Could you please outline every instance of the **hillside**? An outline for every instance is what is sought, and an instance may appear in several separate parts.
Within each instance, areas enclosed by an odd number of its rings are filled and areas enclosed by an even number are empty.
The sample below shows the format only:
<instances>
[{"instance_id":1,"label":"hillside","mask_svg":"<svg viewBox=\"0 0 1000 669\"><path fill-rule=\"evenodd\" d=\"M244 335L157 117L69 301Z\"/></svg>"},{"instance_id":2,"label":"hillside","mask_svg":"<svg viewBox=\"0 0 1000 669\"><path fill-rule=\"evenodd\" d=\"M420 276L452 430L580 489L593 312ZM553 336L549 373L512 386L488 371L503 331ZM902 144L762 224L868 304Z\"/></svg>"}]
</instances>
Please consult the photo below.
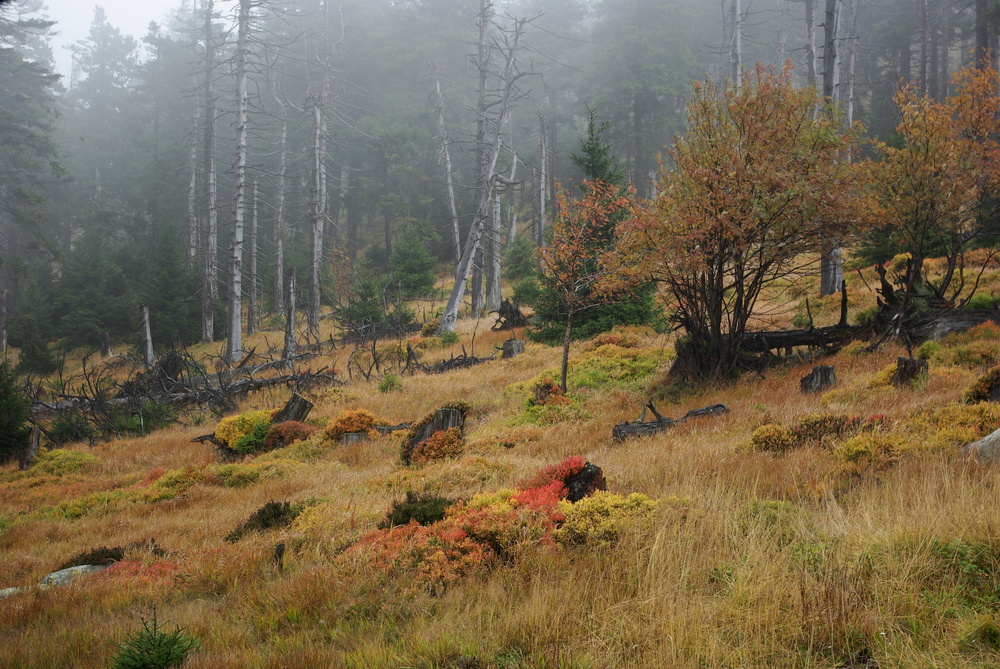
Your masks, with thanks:
<instances>
[{"instance_id":1,"label":"hillside","mask_svg":"<svg viewBox=\"0 0 1000 669\"><path fill-rule=\"evenodd\" d=\"M0 475L0 587L29 586L82 553L103 547L127 547L115 566L60 588L33 589L0 600L0 666L101 667L153 611L162 629L182 627L201 642L185 667L603 667L874 666L996 666L1000 658L999 470L970 463L957 448L1000 425L1000 408L992 404L961 404L962 391L1000 359L1000 329L987 325L924 348L931 374L912 388L894 389L885 370L904 352L889 346L868 355L856 344L832 359L840 384L821 396L799 394L798 384L811 364L789 366L715 390L659 401L662 414L675 417L700 406L725 402L732 413L690 421L654 437L615 444L609 430L618 421L633 419L673 353L668 340L651 332L628 328L573 347L569 400L529 408L533 385L558 367L559 349L529 344L523 355L445 374L402 376L400 388L386 392L361 379L307 393L316 406L309 420L323 426L346 409L369 409L387 425L413 421L451 401L470 405L462 454L404 467L398 434L345 445L319 434L276 451L225 462L213 445L190 440L215 428L217 418L194 412L180 425L139 438L48 452L26 473L7 466ZM366 537L408 491L465 500L489 492L464 508L498 508L526 478L577 455L601 467L612 494L639 493L660 502L602 525L600 508L577 517L576 533L551 533L549 507L524 505L486 532L501 548L492 552L443 532L421 535L411 526ZM268 501L287 502L301 512L291 525L225 538ZM281 407L288 390L251 395L243 410ZM790 429L788 443L757 436L762 451L750 444L756 428L771 423ZM474 347L480 356L506 337L479 330ZM348 350L341 349L308 364L343 368ZM427 350L425 361L447 356L448 347ZM465 323L460 345L471 346L472 325Z\"/></svg>"}]
</instances>

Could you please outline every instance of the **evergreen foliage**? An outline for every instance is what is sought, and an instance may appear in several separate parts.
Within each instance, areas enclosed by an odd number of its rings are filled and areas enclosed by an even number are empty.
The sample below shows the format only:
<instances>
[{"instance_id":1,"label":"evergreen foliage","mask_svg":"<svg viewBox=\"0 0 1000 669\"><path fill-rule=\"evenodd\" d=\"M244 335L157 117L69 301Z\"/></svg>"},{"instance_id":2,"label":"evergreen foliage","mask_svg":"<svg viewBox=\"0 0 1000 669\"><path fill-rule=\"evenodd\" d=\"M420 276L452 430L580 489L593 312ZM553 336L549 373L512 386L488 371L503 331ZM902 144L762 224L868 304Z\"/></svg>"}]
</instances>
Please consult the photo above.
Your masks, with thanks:
<instances>
[{"instance_id":1,"label":"evergreen foliage","mask_svg":"<svg viewBox=\"0 0 1000 669\"><path fill-rule=\"evenodd\" d=\"M571 337L575 340L586 340L620 325L647 325L659 328L663 326L663 318L655 302L655 285L644 284L609 297L604 304L593 306L574 315ZM612 148L604 136L611 125L607 122L598 122L597 109L590 109L586 137L581 141L580 152L571 154L572 162L583 172L586 182L581 188L586 192L586 183L601 183L618 186L620 195L626 193L626 175L624 169L612 152ZM567 317L551 276L542 276L537 280L536 287L526 284L515 289L515 297L521 296L534 310L533 326L528 335L532 340L552 345L563 343ZM624 219L626 211L611 213L607 225L593 234L594 245L606 246L612 243L615 233L615 226Z\"/></svg>"},{"instance_id":2,"label":"evergreen foliage","mask_svg":"<svg viewBox=\"0 0 1000 669\"><path fill-rule=\"evenodd\" d=\"M3 359L0 363L0 462L5 462L17 457L27 444L30 430L27 425L28 408L31 402L23 393L17 381L17 376L7 361Z\"/></svg>"},{"instance_id":3,"label":"evergreen foliage","mask_svg":"<svg viewBox=\"0 0 1000 669\"><path fill-rule=\"evenodd\" d=\"M111 662L111 669L165 669L181 666L187 657L200 646L199 640L178 627L172 632L166 632L159 626L154 609L151 620L142 619L142 629L133 634L126 642L120 645Z\"/></svg>"}]
</instances>

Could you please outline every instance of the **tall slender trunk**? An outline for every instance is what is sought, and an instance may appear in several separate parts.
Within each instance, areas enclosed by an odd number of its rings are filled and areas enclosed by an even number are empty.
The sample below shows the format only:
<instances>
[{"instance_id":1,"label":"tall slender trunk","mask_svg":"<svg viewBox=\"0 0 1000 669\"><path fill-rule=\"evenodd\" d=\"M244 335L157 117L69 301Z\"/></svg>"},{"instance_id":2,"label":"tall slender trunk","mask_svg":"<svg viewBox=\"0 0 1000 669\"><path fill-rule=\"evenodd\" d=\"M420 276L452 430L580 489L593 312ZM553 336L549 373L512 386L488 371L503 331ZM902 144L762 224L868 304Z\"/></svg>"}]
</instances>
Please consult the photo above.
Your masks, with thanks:
<instances>
[{"instance_id":1,"label":"tall slender trunk","mask_svg":"<svg viewBox=\"0 0 1000 669\"><path fill-rule=\"evenodd\" d=\"M234 179L233 213L230 242L227 359L232 363L238 363L243 354L242 289L243 257L243 243L245 219L248 109L246 64L247 54L247 35L249 30L250 0L239 0L238 39L236 51L236 75L237 119L236 152L233 165Z\"/></svg>"},{"instance_id":2,"label":"tall slender trunk","mask_svg":"<svg viewBox=\"0 0 1000 669\"><path fill-rule=\"evenodd\" d=\"M987 0L976 0L975 7L976 62L981 67L992 62L995 50L991 42L990 17L992 3Z\"/></svg>"},{"instance_id":3,"label":"tall slender trunk","mask_svg":"<svg viewBox=\"0 0 1000 669\"><path fill-rule=\"evenodd\" d=\"M279 163L277 179L277 195L274 238L275 242L275 277L274 292L275 310L280 313L284 310L284 248L285 226L285 196L287 176L287 118L284 101L277 100L281 126L279 144Z\"/></svg>"},{"instance_id":4,"label":"tall slender trunk","mask_svg":"<svg viewBox=\"0 0 1000 669\"><path fill-rule=\"evenodd\" d=\"M454 328L476 251L481 246L481 240L490 216L491 204L490 187L479 190L476 210L471 229L463 248L463 254L456 270L455 282L441 319L438 332L452 332ZM504 85L497 104L498 111L492 139L485 164L485 174L489 175L488 180L492 182L502 145L501 131L506 120L515 91L515 85L518 78L514 71L515 56L519 48L524 21L519 19L514 30L512 41L507 45L506 60L502 77Z\"/></svg>"},{"instance_id":5,"label":"tall slender trunk","mask_svg":"<svg viewBox=\"0 0 1000 669\"><path fill-rule=\"evenodd\" d=\"M139 305L140 313L140 335L143 351L143 358L147 368L152 368L155 362L155 358L151 333L150 314L148 305L144 303Z\"/></svg>"},{"instance_id":6,"label":"tall slender trunk","mask_svg":"<svg viewBox=\"0 0 1000 669\"><path fill-rule=\"evenodd\" d=\"M188 238L187 260L189 268L194 269L197 257L199 238L199 221L197 203L197 174L198 152L197 133L199 117L197 104L193 113L192 127L189 151L189 179L187 196Z\"/></svg>"},{"instance_id":7,"label":"tall slender trunk","mask_svg":"<svg viewBox=\"0 0 1000 669\"><path fill-rule=\"evenodd\" d=\"M248 279L250 286L248 293L247 322L247 335L255 334L259 330L260 322L258 279L258 187L255 179L252 188L251 210L249 240L249 256Z\"/></svg>"},{"instance_id":8,"label":"tall slender trunk","mask_svg":"<svg viewBox=\"0 0 1000 669\"><path fill-rule=\"evenodd\" d=\"M480 0L477 23L478 29L478 48L476 65L478 70L478 96L476 116L476 163L477 167L476 180L477 198L491 198L491 194L486 192L493 186L486 168L487 146L487 119L491 102L488 97L488 79L490 59L490 45L488 39L488 31L492 16L493 0ZM472 275L471 316L477 319L482 313L485 305L484 285L485 255L482 243L489 243L490 229L487 225L474 256Z\"/></svg>"},{"instance_id":9,"label":"tall slender trunk","mask_svg":"<svg viewBox=\"0 0 1000 669\"><path fill-rule=\"evenodd\" d=\"M847 42L847 55L844 69L846 82L842 88L844 92L842 103L845 110L845 127L849 128L853 125L856 100L855 69L860 30L861 4L862 0L851 0L851 9L850 33Z\"/></svg>"},{"instance_id":10,"label":"tall slender trunk","mask_svg":"<svg viewBox=\"0 0 1000 669\"><path fill-rule=\"evenodd\" d=\"M295 321L296 292L295 283L295 274L294 269L289 273L287 287L287 295L285 315L285 330L284 345L282 359L286 361L286 368L290 369L292 366L292 359L296 354Z\"/></svg>"},{"instance_id":11,"label":"tall slender trunk","mask_svg":"<svg viewBox=\"0 0 1000 669\"><path fill-rule=\"evenodd\" d=\"M742 13L741 0L731 0L731 13L732 31L730 49L730 72L733 84L738 91L741 87L742 81Z\"/></svg>"},{"instance_id":12,"label":"tall slender trunk","mask_svg":"<svg viewBox=\"0 0 1000 669\"><path fill-rule=\"evenodd\" d=\"M547 210L547 197L548 175L547 171L548 161L548 144L547 140L548 128L546 116L540 115L540 153L538 171L538 199L536 227L536 244L539 248L544 246L544 239Z\"/></svg>"},{"instance_id":13,"label":"tall slender trunk","mask_svg":"<svg viewBox=\"0 0 1000 669\"><path fill-rule=\"evenodd\" d=\"M450 142L444 116L444 97L441 88L438 65L434 66L435 94L435 104L438 115L438 133L441 143L440 153L443 161L445 181L448 196L449 210L452 222L453 260L457 264L461 256L461 238L454 190L451 155L449 146Z\"/></svg>"},{"instance_id":14,"label":"tall slender trunk","mask_svg":"<svg viewBox=\"0 0 1000 669\"><path fill-rule=\"evenodd\" d=\"M324 117L322 96L313 101L313 114L312 183L312 190L309 297L307 320L310 337L319 338L319 317L321 293L321 266L323 245L324 213L323 184L325 180L324 138Z\"/></svg>"},{"instance_id":15,"label":"tall slender trunk","mask_svg":"<svg viewBox=\"0 0 1000 669\"><path fill-rule=\"evenodd\" d=\"M487 312L499 311L501 300L501 246L500 242L501 228L501 206L499 189L493 189L487 249L486 286L486 301L485 308Z\"/></svg>"},{"instance_id":16,"label":"tall slender trunk","mask_svg":"<svg viewBox=\"0 0 1000 669\"><path fill-rule=\"evenodd\" d=\"M214 309L217 292L216 278L217 274L216 258L217 252L217 186L215 160L216 128L216 115L213 83L215 66L214 61L215 50L212 21L213 0L205 0L205 43L206 47L204 77L204 118L203 169L202 173L204 202L202 211L202 342L210 342L214 340Z\"/></svg>"},{"instance_id":17,"label":"tall slender trunk","mask_svg":"<svg viewBox=\"0 0 1000 669\"><path fill-rule=\"evenodd\" d=\"M823 96L825 105L832 107L836 102L838 90L839 61L837 45L840 11L840 0L827 0L825 9L824 28L824 47ZM820 292L823 296L833 294L839 290L842 277L842 255L839 248L839 239L823 239L820 267Z\"/></svg>"},{"instance_id":18,"label":"tall slender trunk","mask_svg":"<svg viewBox=\"0 0 1000 669\"><path fill-rule=\"evenodd\" d=\"M928 59L930 47L930 30L928 0L921 0L920 4L921 26L920 57L920 92L921 96L927 95L929 91L928 84Z\"/></svg>"},{"instance_id":19,"label":"tall slender trunk","mask_svg":"<svg viewBox=\"0 0 1000 669\"><path fill-rule=\"evenodd\" d=\"M807 36L805 45L807 72L807 83L811 86L815 86L817 82L817 66L816 43L815 18L815 0L805 0L805 16Z\"/></svg>"}]
</instances>

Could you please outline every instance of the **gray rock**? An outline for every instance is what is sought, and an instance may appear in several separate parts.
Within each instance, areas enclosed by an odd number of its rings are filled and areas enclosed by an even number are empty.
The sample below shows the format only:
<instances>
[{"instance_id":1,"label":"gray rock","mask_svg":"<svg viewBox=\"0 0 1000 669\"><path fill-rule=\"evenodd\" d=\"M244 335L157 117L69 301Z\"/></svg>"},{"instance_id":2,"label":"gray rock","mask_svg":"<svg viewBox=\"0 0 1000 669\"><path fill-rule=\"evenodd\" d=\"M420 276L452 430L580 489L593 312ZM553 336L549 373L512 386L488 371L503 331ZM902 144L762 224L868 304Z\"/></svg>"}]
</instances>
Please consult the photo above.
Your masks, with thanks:
<instances>
[{"instance_id":1,"label":"gray rock","mask_svg":"<svg viewBox=\"0 0 1000 669\"><path fill-rule=\"evenodd\" d=\"M992 433L977 441L966 445L962 448L963 453L977 460L982 464L996 464L1000 463L1000 428Z\"/></svg>"},{"instance_id":2,"label":"gray rock","mask_svg":"<svg viewBox=\"0 0 1000 669\"><path fill-rule=\"evenodd\" d=\"M100 572L107 568L107 565L81 565L57 571L49 574L40 583L40 587L62 586L79 577Z\"/></svg>"},{"instance_id":3,"label":"gray rock","mask_svg":"<svg viewBox=\"0 0 1000 669\"><path fill-rule=\"evenodd\" d=\"M5 599L12 596L19 594L23 592L27 592L30 588L20 587L9 587L11 588L0 589L0 599Z\"/></svg>"}]
</instances>

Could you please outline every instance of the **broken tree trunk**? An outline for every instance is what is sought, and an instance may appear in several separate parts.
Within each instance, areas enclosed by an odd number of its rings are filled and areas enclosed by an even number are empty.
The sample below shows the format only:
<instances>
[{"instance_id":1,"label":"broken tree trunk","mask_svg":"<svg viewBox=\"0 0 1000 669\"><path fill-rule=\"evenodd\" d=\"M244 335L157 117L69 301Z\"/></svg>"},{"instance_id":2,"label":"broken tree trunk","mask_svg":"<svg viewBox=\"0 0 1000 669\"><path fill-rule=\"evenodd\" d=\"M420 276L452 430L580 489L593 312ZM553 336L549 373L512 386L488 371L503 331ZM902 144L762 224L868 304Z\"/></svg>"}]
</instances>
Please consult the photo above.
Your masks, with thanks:
<instances>
[{"instance_id":1,"label":"broken tree trunk","mask_svg":"<svg viewBox=\"0 0 1000 669\"><path fill-rule=\"evenodd\" d=\"M836 377L834 367L827 365L819 365L814 367L810 373L801 379L800 384L800 388L801 392L806 393L818 392L830 388L836 384Z\"/></svg>"},{"instance_id":2,"label":"broken tree trunk","mask_svg":"<svg viewBox=\"0 0 1000 669\"><path fill-rule=\"evenodd\" d=\"M897 358L897 367L892 379L892 383L895 387L912 386L919 376L928 374L928 361L902 357Z\"/></svg>"},{"instance_id":3,"label":"broken tree trunk","mask_svg":"<svg viewBox=\"0 0 1000 669\"><path fill-rule=\"evenodd\" d=\"M310 402L302 397L297 393L293 393L279 413L274 418L272 422L277 423L291 421L304 422L314 405Z\"/></svg>"},{"instance_id":4,"label":"broken tree trunk","mask_svg":"<svg viewBox=\"0 0 1000 669\"><path fill-rule=\"evenodd\" d=\"M147 368L153 368L155 361L151 333L149 310L148 305L144 304L139 304L140 312L140 336L142 341L144 360Z\"/></svg>"},{"instance_id":5,"label":"broken tree trunk","mask_svg":"<svg viewBox=\"0 0 1000 669\"><path fill-rule=\"evenodd\" d=\"M622 422L612 428L612 436L615 441L622 441L634 437L650 436L656 433L678 425L692 418L704 416L712 416L731 412L725 404L718 404L690 411L678 420L662 416L651 401L644 406L642 414L636 422ZM653 413L657 419L653 421L644 421L647 409Z\"/></svg>"}]
</instances>

